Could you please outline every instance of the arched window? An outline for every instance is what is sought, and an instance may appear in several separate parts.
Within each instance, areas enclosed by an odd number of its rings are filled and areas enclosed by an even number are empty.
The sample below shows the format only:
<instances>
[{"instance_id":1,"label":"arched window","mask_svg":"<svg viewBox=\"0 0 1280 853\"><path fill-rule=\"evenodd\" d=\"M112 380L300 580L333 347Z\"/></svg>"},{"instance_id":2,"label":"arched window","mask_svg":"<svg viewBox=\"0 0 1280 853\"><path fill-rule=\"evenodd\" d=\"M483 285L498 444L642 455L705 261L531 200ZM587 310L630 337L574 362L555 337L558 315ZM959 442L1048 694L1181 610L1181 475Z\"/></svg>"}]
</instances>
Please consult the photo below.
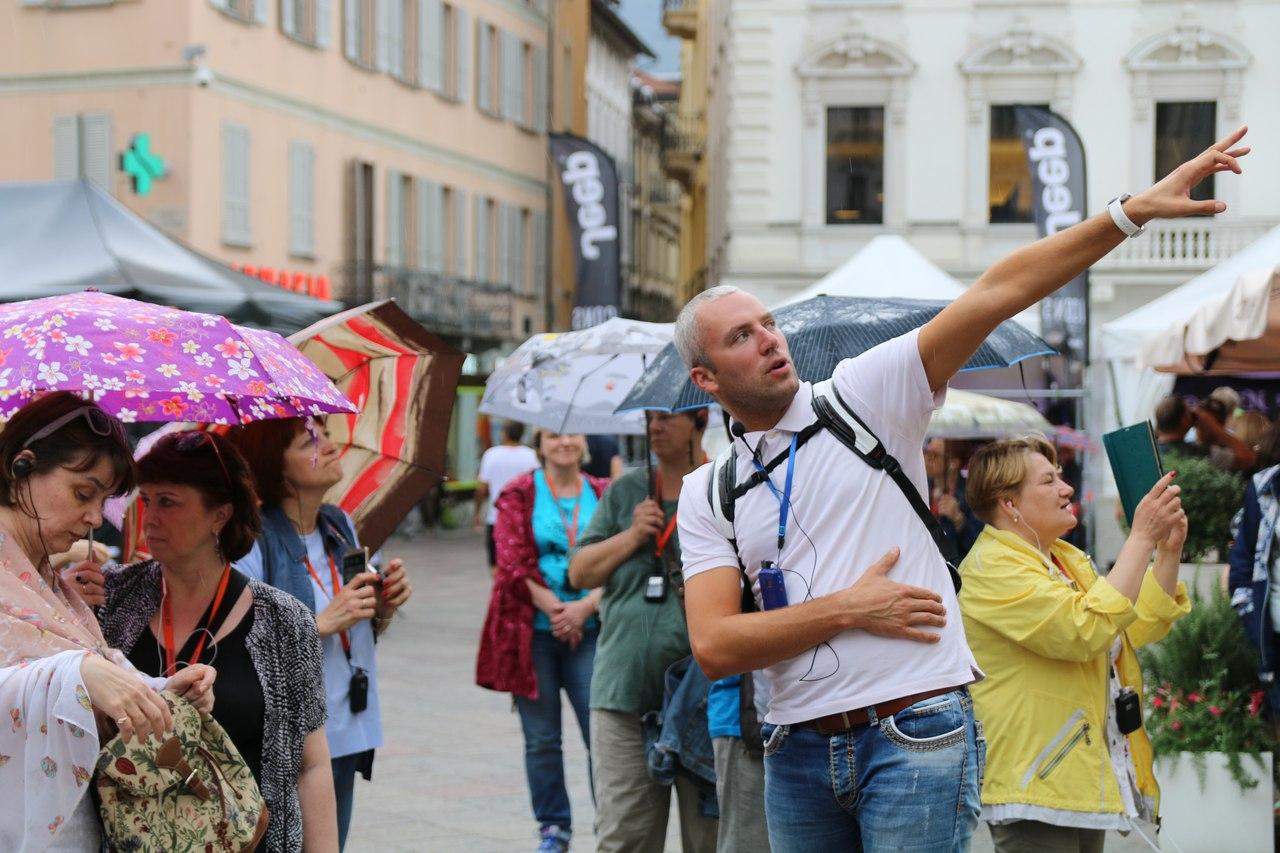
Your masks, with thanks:
<instances>
[{"instance_id":1,"label":"arched window","mask_svg":"<svg viewBox=\"0 0 1280 853\"><path fill-rule=\"evenodd\" d=\"M802 159L804 196L803 223L806 228L847 225L903 225L905 217L905 168L903 139L907 80L916 67L903 50L866 32L853 20L845 33L812 47L797 64L803 102Z\"/></svg>"}]
</instances>

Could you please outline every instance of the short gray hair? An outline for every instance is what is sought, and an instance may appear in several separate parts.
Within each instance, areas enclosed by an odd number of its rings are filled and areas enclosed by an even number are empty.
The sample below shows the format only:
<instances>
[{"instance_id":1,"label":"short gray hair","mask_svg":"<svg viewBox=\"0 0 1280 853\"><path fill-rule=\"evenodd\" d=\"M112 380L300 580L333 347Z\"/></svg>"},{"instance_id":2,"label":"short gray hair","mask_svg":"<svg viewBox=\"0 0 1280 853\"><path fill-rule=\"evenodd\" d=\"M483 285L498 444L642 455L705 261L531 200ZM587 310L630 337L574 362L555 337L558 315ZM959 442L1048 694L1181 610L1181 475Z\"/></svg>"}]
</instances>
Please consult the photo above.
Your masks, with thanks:
<instances>
[{"instance_id":1,"label":"short gray hair","mask_svg":"<svg viewBox=\"0 0 1280 853\"><path fill-rule=\"evenodd\" d=\"M674 341L677 350L683 362L687 368L712 366L702 339L701 328L697 319L697 311L703 305L742 290L734 285L718 285L699 293L689 300L680 311L675 322Z\"/></svg>"}]
</instances>

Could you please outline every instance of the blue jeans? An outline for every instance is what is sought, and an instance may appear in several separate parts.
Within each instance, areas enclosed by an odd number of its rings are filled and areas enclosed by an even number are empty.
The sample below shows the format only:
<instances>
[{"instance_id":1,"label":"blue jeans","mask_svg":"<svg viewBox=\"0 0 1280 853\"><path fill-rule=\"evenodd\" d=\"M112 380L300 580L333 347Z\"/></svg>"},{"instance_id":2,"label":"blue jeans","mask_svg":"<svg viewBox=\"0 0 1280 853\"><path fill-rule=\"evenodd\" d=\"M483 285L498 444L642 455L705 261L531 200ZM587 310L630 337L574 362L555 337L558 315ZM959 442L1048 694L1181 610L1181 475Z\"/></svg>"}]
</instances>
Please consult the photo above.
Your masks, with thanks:
<instances>
[{"instance_id":1,"label":"blue jeans","mask_svg":"<svg viewBox=\"0 0 1280 853\"><path fill-rule=\"evenodd\" d=\"M597 634L588 632L575 650L546 632L534 631L532 653L538 689L538 699L532 700L517 696L515 702L521 721L525 743L525 764L534 815L540 827L557 826L564 830L571 830L570 802L565 782L562 746L561 689L566 693L572 706L588 750L588 771L590 775L589 698Z\"/></svg>"},{"instance_id":2,"label":"blue jeans","mask_svg":"<svg viewBox=\"0 0 1280 853\"><path fill-rule=\"evenodd\" d=\"M363 763L368 760L368 753L357 753L337 758L331 759L331 767L334 780L339 836L339 850L345 847L352 816L355 778Z\"/></svg>"},{"instance_id":3,"label":"blue jeans","mask_svg":"<svg viewBox=\"0 0 1280 853\"><path fill-rule=\"evenodd\" d=\"M976 724L968 691L962 689L921 701L890 717L830 737L811 729L765 724L765 808L772 853L795 853L818 850L887 851L891 850L939 853L967 851L980 809L980 784L986 745Z\"/></svg>"}]
</instances>

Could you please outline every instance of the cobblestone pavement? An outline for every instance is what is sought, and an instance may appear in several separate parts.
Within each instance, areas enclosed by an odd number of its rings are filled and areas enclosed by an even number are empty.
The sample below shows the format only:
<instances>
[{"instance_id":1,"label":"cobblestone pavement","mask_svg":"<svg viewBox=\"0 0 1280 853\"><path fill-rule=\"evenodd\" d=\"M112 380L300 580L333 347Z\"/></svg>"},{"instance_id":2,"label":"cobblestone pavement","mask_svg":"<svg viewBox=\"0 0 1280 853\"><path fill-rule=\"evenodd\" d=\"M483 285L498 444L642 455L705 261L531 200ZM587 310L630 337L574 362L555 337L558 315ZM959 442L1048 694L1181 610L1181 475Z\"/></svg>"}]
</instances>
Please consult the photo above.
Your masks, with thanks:
<instances>
[{"instance_id":1,"label":"cobblestone pavement","mask_svg":"<svg viewBox=\"0 0 1280 853\"><path fill-rule=\"evenodd\" d=\"M404 557L416 592L379 647L379 675L386 745L378 751L373 783L357 780L355 810L347 851L531 853L537 845L524 776L520 728L509 697L474 686L475 651L488 593L489 581L480 537L466 532L392 538L383 554ZM594 849L591 827L594 814L587 786L585 750L567 703L564 710L566 769L576 827L575 852ZM1136 836L1126 839L1112 833L1106 842L1110 853L1135 853L1149 848ZM992 850L988 833L981 826L975 835L974 853ZM668 832L668 852L681 849L674 811Z\"/></svg>"}]
</instances>

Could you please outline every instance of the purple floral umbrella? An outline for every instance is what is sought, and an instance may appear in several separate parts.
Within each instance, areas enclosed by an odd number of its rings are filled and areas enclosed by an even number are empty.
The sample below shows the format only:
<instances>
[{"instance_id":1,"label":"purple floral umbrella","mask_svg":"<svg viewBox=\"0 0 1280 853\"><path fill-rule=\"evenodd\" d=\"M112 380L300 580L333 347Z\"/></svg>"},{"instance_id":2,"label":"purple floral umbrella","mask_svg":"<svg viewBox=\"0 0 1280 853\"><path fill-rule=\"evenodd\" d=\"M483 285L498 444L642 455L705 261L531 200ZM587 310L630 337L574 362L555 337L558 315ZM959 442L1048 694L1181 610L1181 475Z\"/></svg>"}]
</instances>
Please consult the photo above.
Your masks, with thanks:
<instances>
[{"instance_id":1,"label":"purple floral umbrella","mask_svg":"<svg viewBox=\"0 0 1280 853\"><path fill-rule=\"evenodd\" d=\"M220 316L191 312L88 291L79 293L0 305L0 417L8 417L38 392L61 390L78 392L92 398L123 421L189 421L220 424L338 412L357 412L355 407L314 364L277 333L237 326Z\"/></svg>"}]
</instances>

